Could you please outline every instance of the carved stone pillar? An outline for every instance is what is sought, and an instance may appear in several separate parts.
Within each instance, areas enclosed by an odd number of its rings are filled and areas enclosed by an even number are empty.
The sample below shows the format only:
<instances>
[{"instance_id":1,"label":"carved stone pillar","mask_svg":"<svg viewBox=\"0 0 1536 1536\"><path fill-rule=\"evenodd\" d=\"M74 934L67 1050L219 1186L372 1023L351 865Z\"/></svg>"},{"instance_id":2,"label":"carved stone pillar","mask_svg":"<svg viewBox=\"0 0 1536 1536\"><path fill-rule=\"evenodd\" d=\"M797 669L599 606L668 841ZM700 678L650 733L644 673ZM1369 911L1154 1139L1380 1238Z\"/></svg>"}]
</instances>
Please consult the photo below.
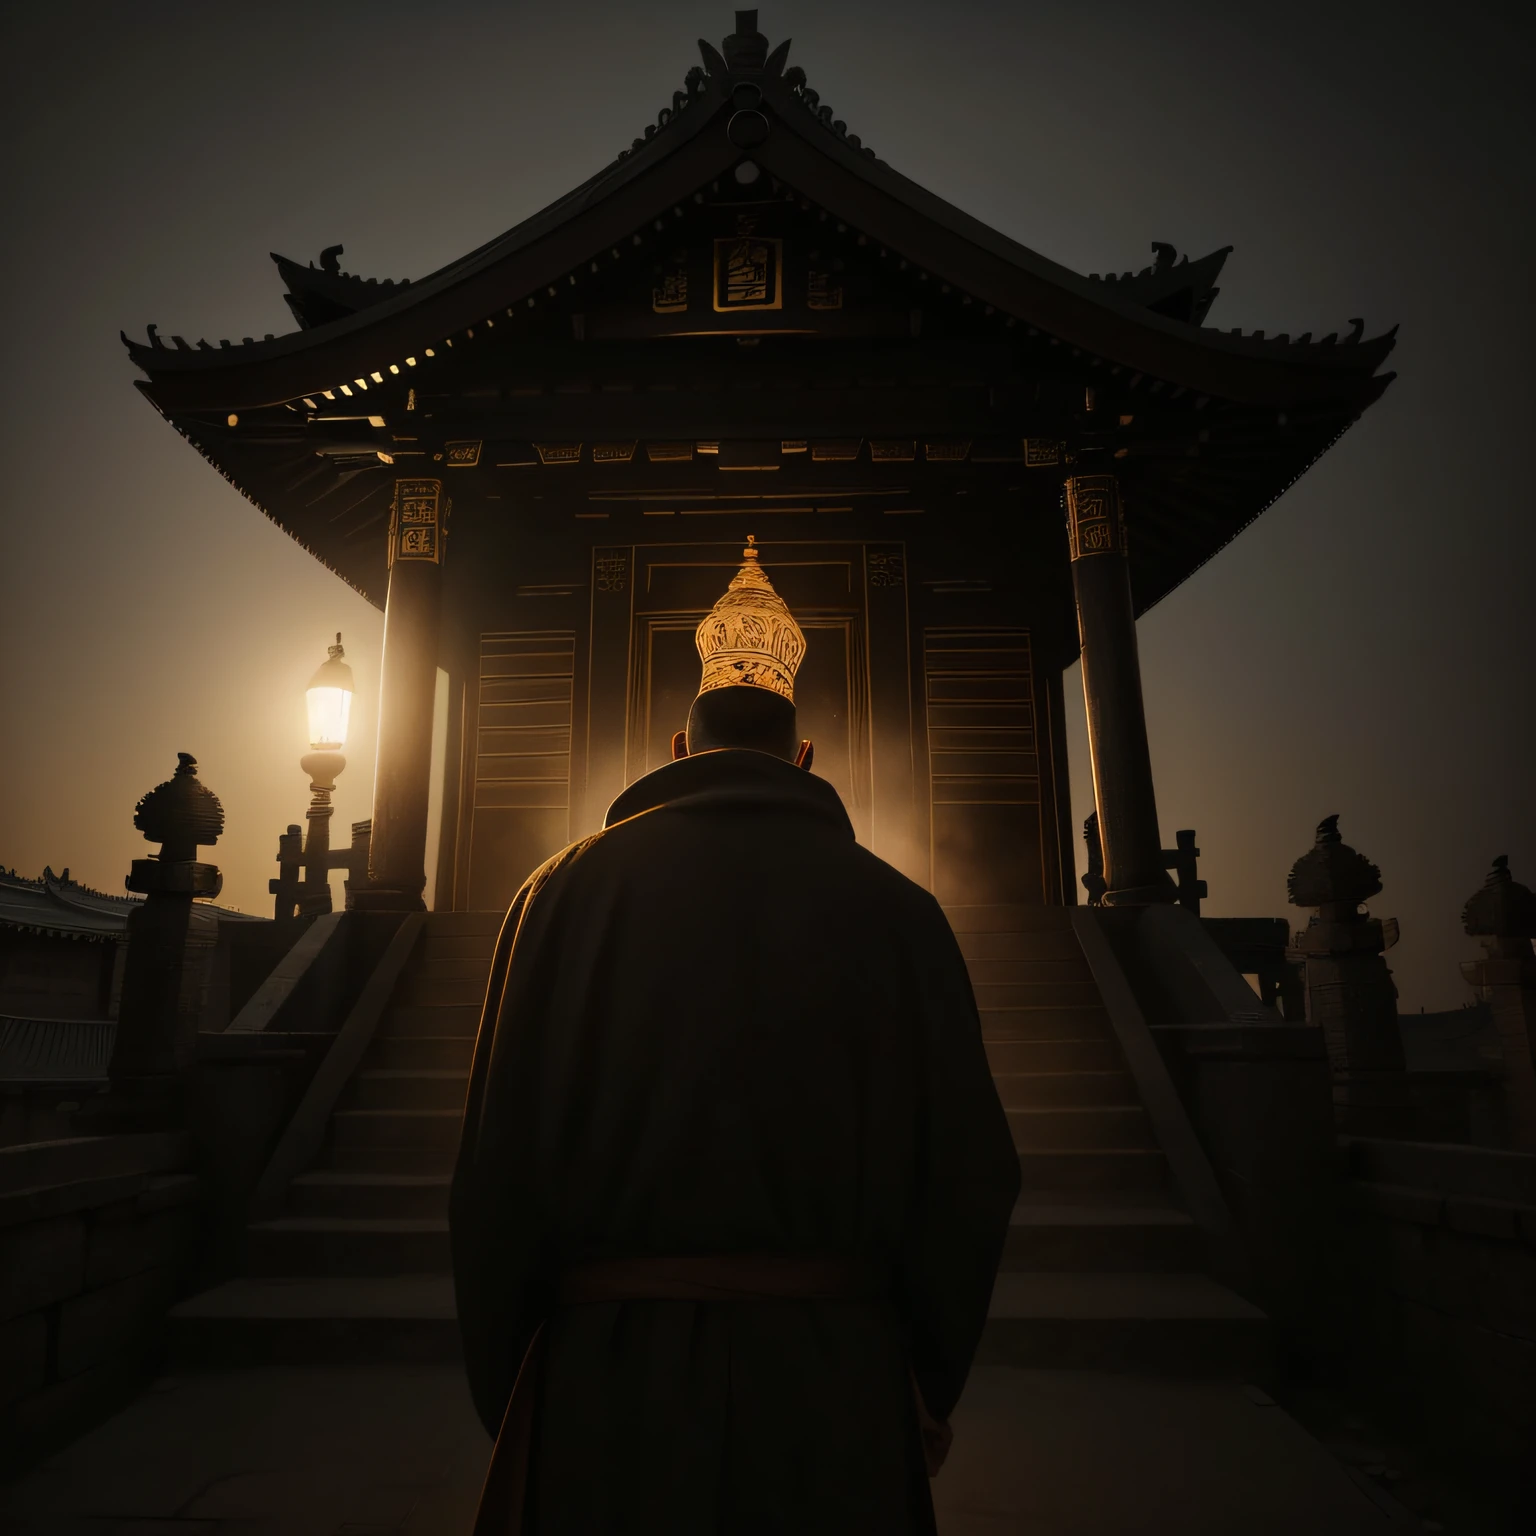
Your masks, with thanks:
<instances>
[{"instance_id":1,"label":"carved stone pillar","mask_svg":"<svg viewBox=\"0 0 1536 1536\"><path fill-rule=\"evenodd\" d=\"M371 910L409 911L423 908L433 712L437 665L444 529L448 508L439 479L397 479L389 529L389 581L385 615L368 889L349 894L350 905Z\"/></svg>"},{"instance_id":2,"label":"carved stone pillar","mask_svg":"<svg viewBox=\"0 0 1536 1536\"><path fill-rule=\"evenodd\" d=\"M1462 973L1480 1000L1488 1005L1500 1042L1503 1069L1501 1085L1506 1127L1511 1150L1536 1153L1536 960L1531 939L1536 936L1536 894L1511 878L1507 856L1497 857L1484 885L1464 906L1463 923L1466 933L1482 938L1486 958L1462 964Z\"/></svg>"},{"instance_id":3,"label":"carved stone pillar","mask_svg":"<svg viewBox=\"0 0 1536 1536\"><path fill-rule=\"evenodd\" d=\"M1078 618L1090 756L1103 857L1106 905L1137 905L1174 899L1174 891L1164 868L1146 730L1122 502L1115 475L1081 473L1065 480L1070 555Z\"/></svg>"},{"instance_id":4,"label":"carved stone pillar","mask_svg":"<svg viewBox=\"0 0 1536 1536\"><path fill-rule=\"evenodd\" d=\"M1288 899L1297 906L1317 908L1288 956L1305 962L1306 1020L1321 1029L1333 1074L1336 1118L1341 1129L1362 1134L1405 1135L1413 1132L1414 1112L1396 1006L1397 992L1382 953L1397 939L1397 921L1373 919L1361 904L1382 889L1379 868L1341 840L1335 814L1318 825L1315 847L1294 864L1288 879Z\"/></svg>"},{"instance_id":5,"label":"carved stone pillar","mask_svg":"<svg viewBox=\"0 0 1536 1536\"><path fill-rule=\"evenodd\" d=\"M162 843L157 857L133 860L126 887L146 896L128 920L126 962L107 1093L82 1108L80 1128L98 1131L155 1129L177 1124L183 1112L183 1086L195 1054L197 1033L218 936L218 914L194 900L218 895L223 883L217 866L196 860L197 845L214 843L224 828L221 802L196 778L196 760L181 752L174 776L146 794L135 809L134 823L148 841Z\"/></svg>"}]
</instances>

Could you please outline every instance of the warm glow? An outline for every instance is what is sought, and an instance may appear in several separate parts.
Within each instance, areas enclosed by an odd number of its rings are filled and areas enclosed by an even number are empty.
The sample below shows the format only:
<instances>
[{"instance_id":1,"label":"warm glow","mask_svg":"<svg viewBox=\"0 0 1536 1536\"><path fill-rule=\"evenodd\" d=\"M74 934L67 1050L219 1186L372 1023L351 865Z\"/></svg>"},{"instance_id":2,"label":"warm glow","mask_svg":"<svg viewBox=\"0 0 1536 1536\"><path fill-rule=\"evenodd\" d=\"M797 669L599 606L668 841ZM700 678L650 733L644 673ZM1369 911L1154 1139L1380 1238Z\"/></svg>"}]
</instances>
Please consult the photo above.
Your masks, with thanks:
<instances>
[{"instance_id":1,"label":"warm glow","mask_svg":"<svg viewBox=\"0 0 1536 1536\"><path fill-rule=\"evenodd\" d=\"M314 748L339 749L345 745L354 686L352 670L345 661L339 632L336 644L329 648L328 658L315 673L306 692L310 742Z\"/></svg>"},{"instance_id":2,"label":"warm glow","mask_svg":"<svg viewBox=\"0 0 1536 1536\"><path fill-rule=\"evenodd\" d=\"M352 695L350 690L333 687L311 687L306 694L311 745L317 748L327 747L338 748L345 746Z\"/></svg>"}]
</instances>

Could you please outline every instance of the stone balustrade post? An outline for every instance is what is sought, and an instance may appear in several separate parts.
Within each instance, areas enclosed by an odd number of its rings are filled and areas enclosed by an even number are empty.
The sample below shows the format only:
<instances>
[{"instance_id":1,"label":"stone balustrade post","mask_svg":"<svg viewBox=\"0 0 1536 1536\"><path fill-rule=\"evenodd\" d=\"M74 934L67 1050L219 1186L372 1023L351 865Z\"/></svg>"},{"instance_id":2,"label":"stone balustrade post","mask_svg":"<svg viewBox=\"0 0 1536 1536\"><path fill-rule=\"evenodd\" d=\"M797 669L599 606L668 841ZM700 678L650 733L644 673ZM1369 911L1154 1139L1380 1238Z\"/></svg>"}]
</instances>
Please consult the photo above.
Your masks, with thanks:
<instances>
[{"instance_id":1,"label":"stone balustrade post","mask_svg":"<svg viewBox=\"0 0 1536 1536\"><path fill-rule=\"evenodd\" d=\"M1536 1154L1536 957L1531 940L1536 936L1536 894L1512 879L1506 855L1496 858L1482 888L1467 901L1462 915L1465 933L1482 939L1485 956L1480 960L1463 963L1461 972L1476 994L1489 1008L1499 1040L1502 1060L1501 1094L1510 1149Z\"/></svg>"},{"instance_id":2,"label":"stone balustrade post","mask_svg":"<svg viewBox=\"0 0 1536 1536\"><path fill-rule=\"evenodd\" d=\"M1102 845L1099 833L1098 813L1095 809L1084 821L1082 834L1086 846L1087 868L1081 879L1090 906L1102 906L1105 887Z\"/></svg>"},{"instance_id":3,"label":"stone balustrade post","mask_svg":"<svg viewBox=\"0 0 1536 1536\"><path fill-rule=\"evenodd\" d=\"M1316 909L1286 957L1304 962L1307 1021L1321 1029L1333 1075L1336 1118L1340 1129L1365 1134L1406 1135L1412 1132L1414 1112L1396 1006L1397 993L1383 954L1397 939L1397 921L1374 919L1361 903L1382 889L1379 868L1341 840L1335 814L1318 825L1315 847L1294 864L1287 883L1290 903Z\"/></svg>"},{"instance_id":4,"label":"stone balustrade post","mask_svg":"<svg viewBox=\"0 0 1536 1536\"><path fill-rule=\"evenodd\" d=\"M215 843L225 824L220 800L196 778L196 759L182 752L173 777L146 794L135 809L134 823L148 840L162 845L158 856L133 861L126 888L144 894L146 900L130 914L122 989L107 1092L81 1108L82 1127L97 1131L159 1129L179 1124L184 1114L184 1085L195 1056L198 1030L218 935L218 914L196 900L218 896L223 881L217 866L196 860L197 846Z\"/></svg>"}]
</instances>

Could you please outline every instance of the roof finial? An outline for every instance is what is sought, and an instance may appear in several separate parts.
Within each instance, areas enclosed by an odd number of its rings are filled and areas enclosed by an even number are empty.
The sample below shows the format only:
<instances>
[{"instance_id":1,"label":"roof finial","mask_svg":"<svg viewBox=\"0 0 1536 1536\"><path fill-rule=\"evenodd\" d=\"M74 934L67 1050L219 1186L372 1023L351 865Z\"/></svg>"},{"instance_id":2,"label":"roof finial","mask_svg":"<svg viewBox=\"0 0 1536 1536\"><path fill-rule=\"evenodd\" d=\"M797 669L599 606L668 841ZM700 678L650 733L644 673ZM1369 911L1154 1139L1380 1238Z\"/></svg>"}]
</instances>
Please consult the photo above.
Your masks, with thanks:
<instances>
[{"instance_id":1,"label":"roof finial","mask_svg":"<svg viewBox=\"0 0 1536 1536\"><path fill-rule=\"evenodd\" d=\"M757 9L735 11L735 31L722 42L722 50L725 63L729 71L746 70L757 71L763 69L768 55L768 39L758 30Z\"/></svg>"}]
</instances>

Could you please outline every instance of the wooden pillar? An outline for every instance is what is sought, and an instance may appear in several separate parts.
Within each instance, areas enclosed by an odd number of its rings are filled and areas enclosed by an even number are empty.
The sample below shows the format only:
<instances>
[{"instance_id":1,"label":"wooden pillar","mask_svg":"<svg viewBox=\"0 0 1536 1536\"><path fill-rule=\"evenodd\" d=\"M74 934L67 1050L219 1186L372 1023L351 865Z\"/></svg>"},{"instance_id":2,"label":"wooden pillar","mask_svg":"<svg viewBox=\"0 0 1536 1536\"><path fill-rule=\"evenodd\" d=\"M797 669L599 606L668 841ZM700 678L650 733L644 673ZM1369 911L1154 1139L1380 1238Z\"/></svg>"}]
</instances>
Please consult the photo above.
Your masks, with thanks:
<instances>
[{"instance_id":1,"label":"wooden pillar","mask_svg":"<svg viewBox=\"0 0 1536 1536\"><path fill-rule=\"evenodd\" d=\"M1080 474L1066 479L1069 546L1078 618L1087 724L1094 789L1104 856L1105 905L1133 905L1173 899L1174 891L1164 869L1146 730L1122 504L1117 478L1110 474Z\"/></svg>"},{"instance_id":2,"label":"wooden pillar","mask_svg":"<svg viewBox=\"0 0 1536 1536\"><path fill-rule=\"evenodd\" d=\"M439 479L397 479L389 529L389 578L385 617L368 888L351 896L353 906L374 910L408 911L423 909L432 733L441 595L444 520L448 509Z\"/></svg>"}]
</instances>

